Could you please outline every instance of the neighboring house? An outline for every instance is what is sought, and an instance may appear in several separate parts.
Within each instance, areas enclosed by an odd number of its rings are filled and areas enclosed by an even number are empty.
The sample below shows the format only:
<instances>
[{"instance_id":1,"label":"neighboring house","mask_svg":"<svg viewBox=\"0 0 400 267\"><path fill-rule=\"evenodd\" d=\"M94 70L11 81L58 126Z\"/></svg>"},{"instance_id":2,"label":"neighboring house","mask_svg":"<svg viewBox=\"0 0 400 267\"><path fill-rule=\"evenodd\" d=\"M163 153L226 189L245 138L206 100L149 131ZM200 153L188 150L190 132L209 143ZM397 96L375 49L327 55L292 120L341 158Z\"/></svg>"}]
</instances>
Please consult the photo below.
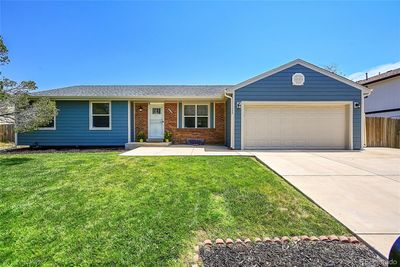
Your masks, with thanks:
<instances>
[{"instance_id":1,"label":"neighboring house","mask_svg":"<svg viewBox=\"0 0 400 267\"><path fill-rule=\"evenodd\" d=\"M10 116L0 116L0 125L9 124L14 124L14 118L11 114ZM5 113L12 113L13 109L12 107L8 107L4 106L2 112L3 115L3 111Z\"/></svg>"},{"instance_id":2,"label":"neighboring house","mask_svg":"<svg viewBox=\"0 0 400 267\"><path fill-rule=\"evenodd\" d=\"M14 122L13 123L13 119L9 118L6 118L0 117L0 125L9 124L13 124Z\"/></svg>"},{"instance_id":3,"label":"neighboring house","mask_svg":"<svg viewBox=\"0 0 400 267\"><path fill-rule=\"evenodd\" d=\"M161 86L75 86L38 92L32 96L46 96L56 101L59 112L52 125L31 133L18 134L18 144L49 146L122 146L135 140L136 134L143 131L150 140L161 140L165 131L172 132L174 143L184 144L191 140L203 140L207 144L224 144L234 149L359 149L363 148L364 122L363 103L370 90L363 86L311 64L301 60L296 60L236 85L200 86Z\"/></svg>"},{"instance_id":4,"label":"neighboring house","mask_svg":"<svg viewBox=\"0 0 400 267\"><path fill-rule=\"evenodd\" d=\"M359 81L358 83L367 87L373 89L373 93L369 97L365 99L365 112L367 117L379 117L396 118L400 118L400 68L399 68Z\"/></svg>"}]
</instances>

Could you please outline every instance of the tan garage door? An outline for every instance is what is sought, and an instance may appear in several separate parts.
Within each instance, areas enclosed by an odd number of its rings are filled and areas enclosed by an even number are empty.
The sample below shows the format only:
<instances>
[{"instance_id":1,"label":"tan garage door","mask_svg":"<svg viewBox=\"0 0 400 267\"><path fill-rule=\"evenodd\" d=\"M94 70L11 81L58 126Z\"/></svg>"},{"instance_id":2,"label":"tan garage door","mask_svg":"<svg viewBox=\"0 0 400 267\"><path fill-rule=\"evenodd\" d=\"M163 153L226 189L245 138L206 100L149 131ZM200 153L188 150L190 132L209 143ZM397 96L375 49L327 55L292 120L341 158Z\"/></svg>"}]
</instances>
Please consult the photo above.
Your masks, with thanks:
<instances>
[{"instance_id":1,"label":"tan garage door","mask_svg":"<svg viewBox=\"0 0 400 267\"><path fill-rule=\"evenodd\" d=\"M251 106L246 104L244 107L243 140L245 149L349 149L349 110L347 105L309 105L255 105Z\"/></svg>"}]
</instances>

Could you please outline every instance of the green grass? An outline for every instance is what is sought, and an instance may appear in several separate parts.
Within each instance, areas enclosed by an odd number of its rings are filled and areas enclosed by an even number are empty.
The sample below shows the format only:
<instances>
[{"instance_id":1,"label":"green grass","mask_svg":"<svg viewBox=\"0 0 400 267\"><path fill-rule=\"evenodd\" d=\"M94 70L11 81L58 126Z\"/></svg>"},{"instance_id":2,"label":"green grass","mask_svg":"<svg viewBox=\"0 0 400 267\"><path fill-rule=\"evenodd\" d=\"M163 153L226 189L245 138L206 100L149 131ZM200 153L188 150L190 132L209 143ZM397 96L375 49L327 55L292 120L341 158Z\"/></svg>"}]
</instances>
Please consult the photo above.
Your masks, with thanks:
<instances>
[{"instance_id":1,"label":"green grass","mask_svg":"<svg viewBox=\"0 0 400 267\"><path fill-rule=\"evenodd\" d=\"M126 157L113 153L89 153L0 155L0 263L7 265L116 265L154 266L185 265L194 244L207 238L236 238L293 235L347 234L347 230L326 213L308 200L279 177L252 158L237 157Z\"/></svg>"}]
</instances>

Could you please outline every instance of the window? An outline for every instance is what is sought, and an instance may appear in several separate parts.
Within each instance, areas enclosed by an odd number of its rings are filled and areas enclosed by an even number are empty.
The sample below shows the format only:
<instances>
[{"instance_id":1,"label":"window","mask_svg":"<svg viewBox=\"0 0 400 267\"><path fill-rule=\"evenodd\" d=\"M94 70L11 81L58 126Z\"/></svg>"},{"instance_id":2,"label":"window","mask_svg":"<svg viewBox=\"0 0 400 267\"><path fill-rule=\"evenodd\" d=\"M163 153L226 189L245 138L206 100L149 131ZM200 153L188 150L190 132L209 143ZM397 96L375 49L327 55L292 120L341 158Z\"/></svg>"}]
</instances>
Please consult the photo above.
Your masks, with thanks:
<instances>
[{"instance_id":1,"label":"window","mask_svg":"<svg viewBox=\"0 0 400 267\"><path fill-rule=\"evenodd\" d=\"M39 127L39 130L56 130L56 117L54 116L52 120L46 125Z\"/></svg>"},{"instance_id":2,"label":"window","mask_svg":"<svg viewBox=\"0 0 400 267\"><path fill-rule=\"evenodd\" d=\"M209 105L207 104L190 104L188 105L184 105L184 117L184 128L208 128L209 109Z\"/></svg>"},{"instance_id":3,"label":"window","mask_svg":"<svg viewBox=\"0 0 400 267\"><path fill-rule=\"evenodd\" d=\"M152 114L161 114L161 108L152 108Z\"/></svg>"},{"instance_id":4,"label":"window","mask_svg":"<svg viewBox=\"0 0 400 267\"><path fill-rule=\"evenodd\" d=\"M111 103L109 102L91 102L90 111L90 129L93 130L111 130Z\"/></svg>"}]
</instances>

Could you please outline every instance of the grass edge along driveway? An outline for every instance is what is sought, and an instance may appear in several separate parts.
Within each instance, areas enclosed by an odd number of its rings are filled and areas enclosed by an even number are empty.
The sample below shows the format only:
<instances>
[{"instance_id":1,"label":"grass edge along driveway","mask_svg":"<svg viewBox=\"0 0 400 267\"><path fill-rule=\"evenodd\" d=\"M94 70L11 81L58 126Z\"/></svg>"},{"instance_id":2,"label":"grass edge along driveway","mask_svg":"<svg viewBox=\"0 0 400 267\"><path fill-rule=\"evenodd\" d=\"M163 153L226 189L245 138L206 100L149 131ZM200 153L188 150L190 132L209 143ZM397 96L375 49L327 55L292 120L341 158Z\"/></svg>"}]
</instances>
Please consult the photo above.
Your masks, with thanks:
<instances>
[{"instance_id":1,"label":"grass edge along driveway","mask_svg":"<svg viewBox=\"0 0 400 267\"><path fill-rule=\"evenodd\" d=\"M6 265L97 265L178 266L186 264L186 258L195 243L208 238L248 238L271 236L347 234L347 230L333 218L303 196L281 178L252 158L247 157L122 157L114 152L106 153L68 153L0 155L0 262Z\"/></svg>"}]
</instances>

